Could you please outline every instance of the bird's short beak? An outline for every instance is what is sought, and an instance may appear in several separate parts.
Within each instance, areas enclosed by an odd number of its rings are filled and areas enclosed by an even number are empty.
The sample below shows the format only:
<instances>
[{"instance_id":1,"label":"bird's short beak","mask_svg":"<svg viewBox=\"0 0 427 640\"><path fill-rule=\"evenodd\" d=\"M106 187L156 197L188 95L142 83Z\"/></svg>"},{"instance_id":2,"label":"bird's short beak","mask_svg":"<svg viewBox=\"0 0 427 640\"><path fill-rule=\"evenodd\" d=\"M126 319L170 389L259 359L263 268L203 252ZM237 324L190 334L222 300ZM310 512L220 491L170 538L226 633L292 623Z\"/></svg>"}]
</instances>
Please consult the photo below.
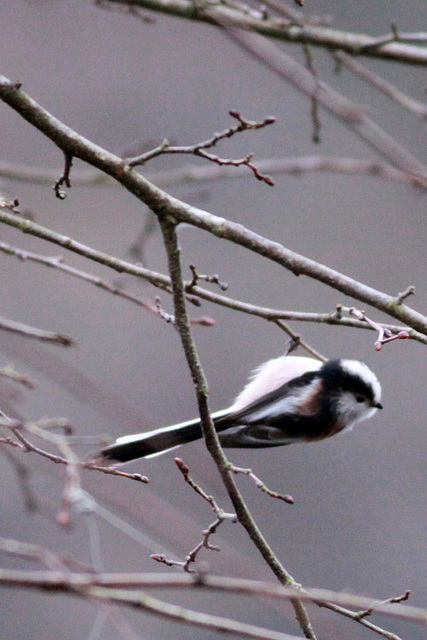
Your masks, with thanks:
<instances>
[{"instance_id":1,"label":"bird's short beak","mask_svg":"<svg viewBox=\"0 0 427 640\"><path fill-rule=\"evenodd\" d=\"M382 410L380 409L383 409L383 407L381 403L376 403L372 405L374 408Z\"/></svg>"}]
</instances>

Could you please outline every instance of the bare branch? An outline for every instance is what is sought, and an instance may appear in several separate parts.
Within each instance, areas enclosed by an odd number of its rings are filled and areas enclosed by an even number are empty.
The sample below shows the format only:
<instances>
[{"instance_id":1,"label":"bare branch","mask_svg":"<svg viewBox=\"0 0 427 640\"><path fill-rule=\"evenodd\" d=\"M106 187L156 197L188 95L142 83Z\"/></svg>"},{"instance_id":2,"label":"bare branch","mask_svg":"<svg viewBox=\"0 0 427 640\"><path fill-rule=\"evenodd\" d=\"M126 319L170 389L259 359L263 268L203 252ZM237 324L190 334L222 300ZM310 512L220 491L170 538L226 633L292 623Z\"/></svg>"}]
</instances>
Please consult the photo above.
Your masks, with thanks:
<instances>
[{"instance_id":1,"label":"bare branch","mask_svg":"<svg viewBox=\"0 0 427 640\"><path fill-rule=\"evenodd\" d=\"M371 606L357 613L355 618L360 620L365 617L370 616L375 612L376 608L386 604L399 603L408 599L412 591L408 590L402 595L389 598L375 603Z\"/></svg>"},{"instance_id":2,"label":"bare branch","mask_svg":"<svg viewBox=\"0 0 427 640\"><path fill-rule=\"evenodd\" d=\"M155 554L151 555L151 559L169 566L178 566L183 568L187 573L200 573L200 570L191 569L191 564L195 562L200 551L204 548L213 551L220 551L219 547L210 543L210 538L224 521L228 521L237 522L237 515L224 512L218 505L213 497L208 495L189 475L189 469L180 458L175 458L175 463L182 474L187 484L210 505L216 515L216 519L202 532L203 536L201 541L187 554L184 561L177 561L169 559L163 554Z\"/></svg>"},{"instance_id":3,"label":"bare branch","mask_svg":"<svg viewBox=\"0 0 427 640\"><path fill-rule=\"evenodd\" d=\"M23 431L27 430L42 438L47 426L63 428L69 425L68 419L59 418L51 419L48 426L45 421L33 422L25 422L4 418L0 418L0 426L11 430L19 442L17 442L9 438L0 439L0 444L2 444L20 448L24 452L33 452L57 464L62 464L68 466L75 463L78 468L96 471L106 474L126 478L147 484L149 481L147 477L137 473L127 473L117 469L113 465L108 467L99 465L92 461L87 462L81 461L73 462L67 457L53 454L36 446L24 436ZM53 440L58 443L59 439ZM53 439L49 438L50 442Z\"/></svg>"},{"instance_id":4,"label":"bare branch","mask_svg":"<svg viewBox=\"0 0 427 640\"><path fill-rule=\"evenodd\" d=\"M312 140L314 144L319 144L321 141L320 133L321 127L321 122L319 112L319 105L315 92L311 97L311 115L313 131L312 136ZM312 75L318 81L318 75L315 69L313 59L312 53L310 47L307 43L304 43L303 48L306 60L306 68ZM319 89L320 91L320 84Z\"/></svg>"},{"instance_id":5,"label":"bare branch","mask_svg":"<svg viewBox=\"0 0 427 640\"><path fill-rule=\"evenodd\" d=\"M73 585L71 580L66 581L65 572L54 572L56 579L56 585L45 582L45 588L54 589L67 592L71 594L109 604L113 603L141 610L178 622L225 633L229 633L257 640L302 640L299 637L222 617L195 611L181 606L177 606L158 599L141 591L135 592L124 590L107 588L102 586L77 584ZM9 586L18 586L17 573L10 570L0 571L0 582ZM29 580L25 584L21 581L19 587L37 586ZM6 581L7 577L12 577L16 576L15 580ZM34 572L33 576L44 573L49 572Z\"/></svg>"},{"instance_id":6,"label":"bare branch","mask_svg":"<svg viewBox=\"0 0 427 640\"><path fill-rule=\"evenodd\" d=\"M234 465L230 465L230 469L233 473L238 474L243 474L248 476L255 484L259 488L265 493L271 497L285 502L288 504L294 504L294 499L291 497L293 496L281 494L268 488L264 482L258 477L253 473L252 469L246 468L237 467Z\"/></svg>"},{"instance_id":7,"label":"bare branch","mask_svg":"<svg viewBox=\"0 0 427 640\"><path fill-rule=\"evenodd\" d=\"M391 331L385 328L380 324L375 322L371 319L367 317L364 311L359 311L353 307L348 310L351 315L353 315L363 322L365 322L375 330L378 331L378 337L375 343L375 348L378 352L382 349L383 345L392 341L399 339L407 339L410 337L408 332L404 331L400 331L396 334L393 335Z\"/></svg>"},{"instance_id":8,"label":"bare branch","mask_svg":"<svg viewBox=\"0 0 427 640\"><path fill-rule=\"evenodd\" d=\"M111 587L116 594L117 587L167 587L202 586L207 588L246 594L254 594L293 601L296 594L301 601L311 601L321 607L325 607L343 615L378 633L389 640L400 640L398 636L364 619L373 612L426 624L427 620L427 610L396 604L410 596L408 591L403 595L379 601L351 594L338 593L322 589L301 590L298 585L294 586L281 587L257 581L211 576L200 572L191 579L188 573L170 576L155 574L95 574L85 569L78 568L85 573L71 573L60 569L65 566L70 569L78 564L62 556L57 555L38 546L0 538L0 550L10 554L32 557L53 570L49 572L0 570L0 584L15 586L73 592L76 588L80 595L91 596L91 588L95 585L105 589L105 595ZM130 603L134 601L141 592L132 592ZM346 605L360 610L355 612L341 606ZM164 558L164 564L172 564Z\"/></svg>"},{"instance_id":9,"label":"bare branch","mask_svg":"<svg viewBox=\"0 0 427 640\"><path fill-rule=\"evenodd\" d=\"M197 284L199 280L203 280L209 283L213 283L218 285L218 286L222 291L226 291L228 288L228 284L225 282L221 282L218 275L205 275L199 274L197 270L195 265L191 264L190 263L189 267L192 273L192 279L190 283L186 287L187 293L194 289Z\"/></svg>"},{"instance_id":10,"label":"bare branch","mask_svg":"<svg viewBox=\"0 0 427 640\"><path fill-rule=\"evenodd\" d=\"M424 45L426 34L399 33L397 38L393 33L378 37L374 37L364 34L343 31L310 23L310 19L300 20L299 16L291 16L287 19L271 16L264 10L255 9L245 4L235 5L222 3L202 5L198 3L197 10L192 0L130 0L103 0L114 4L131 5L156 12L209 23L216 26L220 24L228 27L254 31L264 36L292 43L304 43L325 48L343 50L350 54L381 58L414 65L427 65L427 49Z\"/></svg>"},{"instance_id":11,"label":"bare branch","mask_svg":"<svg viewBox=\"0 0 427 640\"><path fill-rule=\"evenodd\" d=\"M300 334L295 332L290 326L281 319L277 319L273 320L274 324L287 334L291 339L292 345L292 349L289 350L289 354L298 347L300 346L311 355L315 358L323 362L328 359L303 339Z\"/></svg>"},{"instance_id":12,"label":"bare branch","mask_svg":"<svg viewBox=\"0 0 427 640\"><path fill-rule=\"evenodd\" d=\"M159 220L162 229L172 284L175 309L176 326L179 331L183 348L195 387L201 422L202 432L209 452L214 460L233 505L239 521L246 530L267 564L282 584L296 584L293 578L282 565L272 550L252 516L239 491L229 468L229 463L222 449L210 415L208 400L208 385L192 335L187 313L179 247L175 225L171 218L163 217ZM306 638L317 640L304 605L295 598L292 602L298 622Z\"/></svg>"},{"instance_id":13,"label":"bare branch","mask_svg":"<svg viewBox=\"0 0 427 640\"><path fill-rule=\"evenodd\" d=\"M162 312L157 303L157 297L154 305L152 302L145 301L125 291L119 286L111 284L99 277L71 266L64 263L62 256L44 256L15 247L0 241L0 251L18 257L20 260L33 262L53 268L90 283L103 290L143 308L162 317ZM191 319L191 323L203 326L211 326L215 323L213 319L206 317L197 318Z\"/></svg>"},{"instance_id":14,"label":"bare branch","mask_svg":"<svg viewBox=\"0 0 427 640\"><path fill-rule=\"evenodd\" d=\"M72 166L73 159L73 155L69 153L65 152L64 154L65 162L64 171L62 175L55 183L54 187L53 187L55 194L58 199L63 200L66 198L66 193L60 187L65 184L66 188L71 188L70 174Z\"/></svg>"},{"instance_id":15,"label":"bare branch","mask_svg":"<svg viewBox=\"0 0 427 640\"><path fill-rule=\"evenodd\" d=\"M364 110L333 89L323 81L321 81L300 63L287 54L273 43L257 34L233 29L225 28L226 33L237 43L277 75L293 85L297 90L311 98L315 97L318 103L390 162L402 171L407 171L425 183L427 179L427 167L368 117Z\"/></svg>"},{"instance_id":16,"label":"bare branch","mask_svg":"<svg viewBox=\"0 0 427 640\"><path fill-rule=\"evenodd\" d=\"M360 624L388 640L403 640L400 636L378 626L369 621L364 618L358 618L358 614L337 604L322 601L317 602L319 607L326 608L347 618Z\"/></svg>"},{"instance_id":17,"label":"bare branch","mask_svg":"<svg viewBox=\"0 0 427 640\"><path fill-rule=\"evenodd\" d=\"M40 329L21 323L1 317L0 318L0 330L11 332L25 337L48 342L67 347L77 345L74 339L66 335Z\"/></svg>"},{"instance_id":18,"label":"bare branch","mask_svg":"<svg viewBox=\"0 0 427 640\"><path fill-rule=\"evenodd\" d=\"M250 121L242 117L239 112L229 111L230 116L238 120L239 124L229 128L220 133L216 133L209 139L199 143L189 146L172 146L166 138L159 146L152 150L135 157L126 159L127 164L132 167L143 165L150 160L156 157L166 154L188 154L201 157L214 163L220 166L245 166L249 168L258 180L265 182L269 186L275 185L270 177L262 174L257 166L252 163L253 154L249 154L243 158L239 159L222 158L215 154L206 151L216 146L219 141L233 137L234 135L243 131L256 130L274 123L275 119L272 117L268 117L259 122Z\"/></svg>"},{"instance_id":19,"label":"bare branch","mask_svg":"<svg viewBox=\"0 0 427 640\"><path fill-rule=\"evenodd\" d=\"M52 572L68 571L72 570L76 572L81 572L82 575L91 573L91 567L78 562L73 558L57 553L52 552L51 550L41 545L28 543L0 537L0 552L17 557L21 557L35 561L45 567Z\"/></svg>"},{"instance_id":20,"label":"bare branch","mask_svg":"<svg viewBox=\"0 0 427 640\"><path fill-rule=\"evenodd\" d=\"M351 71L369 83L382 93L407 110L415 114L423 120L427 120L427 105L412 98L400 90L393 84L367 68L352 57L341 51L332 52L333 57L338 63L343 65Z\"/></svg>"},{"instance_id":21,"label":"bare branch","mask_svg":"<svg viewBox=\"0 0 427 640\"><path fill-rule=\"evenodd\" d=\"M371 329L365 322L343 317L335 311L331 313L315 313L279 310L257 306L217 294L193 284L194 279L186 285L186 291L190 291L187 299L194 304L200 298L228 308L272 321L285 331L293 338L298 339L300 344L316 357L320 356L293 332L283 321L290 320L301 322L312 322L356 328ZM53 231L36 223L0 211L0 221L16 228L24 232L41 238L110 268L119 273L125 273L143 278L155 286L170 293L171 289L170 277L119 259L96 250L69 237ZM401 331L408 331L409 337L427 345L427 336L407 326L399 326L382 323L383 328L388 329L394 333ZM201 318L193 322L199 324L211 323L209 319ZM389 297L393 304L399 305L399 298ZM152 311L158 312L157 307Z\"/></svg>"},{"instance_id":22,"label":"bare branch","mask_svg":"<svg viewBox=\"0 0 427 640\"><path fill-rule=\"evenodd\" d=\"M7 365L7 366L0 368L0 377L3 377L18 383L30 389L36 389L37 383L27 375L19 373L12 365Z\"/></svg>"},{"instance_id":23,"label":"bare branch","mask_svg":"<svg viewBox=\"0 0 427 640\"><path fill-rule=\"evenodd\" d=\"M37 545L30 545L14 540L0 538L0 551L18 556L27 556L53 568L48 571L37 571L0 569L0 585L63 592L71 592L75 589L82 595L93 586L115 589L148 589L192 589L197 588L228 593L253 595L281 600L290 600L297 594L302 601L318 603L324 601L354 608L364 611L372 609L372 613L425 625L427 621L427 609L418 607L399 604L402 600L402 596L381 601L351 593L340 592L324 589L311 588L307 591L301 591L291 587L277 585L269 582L221 576L178 573L94 573L88 568L83 572L71 574L57 569L63 564L69 569L74 561ZM125 591L136 596L137 592Z\"/></svg>"},{"instance_id":24,"label":"bare branch","mask_svg":"<svg viewBox=\"0 0 427 640\"><path fill-rule=\"evenodd\" d=\"M54 142L60 148L67 149L76 156L111 175L153 211L160 218L167 215L177 222L186 222L211 233L217 237L226 239L240 245L281 265L296 275L306 275L323 283L364 303L369 304L406 324L417 331L427 334L427 318L421 314L404 305L397 305L395 299L342 274L292 251L247 229L242 225L234 223L191 206L176 199L157 188L113 154L97 146L64 125L22 91L20 85L0 76L0 98L13 108ZM2 221L17 227L15 216L0 211ZM308 74L308 86L312 87L313 78L303 66L301 73ZM20 221L23 230L31 224L27 221ZM328 92L328 102L334 97L334 93ZM364 127L367 123L364 116L361 121ZM413 165L412 158L407 158L409 165ZM403 152L402 163L407 155ZM245 36L256 36L256 34L245 34ZM300 65L296 66L300 74ZM66 240L63 246L67 246Z\"/></svg>"},{"instance_id":25,"label":"bare branch","mask_svg":"<svg viewBox=\"0 0 427 640\"><path fill-rule=\"evenodd\" d=\"M272 174L287 174L299 177L305 173L318 172L368 176L399 182L408 183L420 189L426 189L427 185L408 172L401 171L388 164L378 161L343 157L321 156L304 156L298 157L267 159L261 159L257 161L257 166L260 172ZM240 179L246 177L250 174L250 169L243 167L238 173L231 167L215 165L206 165L200 166L187 164L178 169L145 173L146 178L159 187L167 187L175 184L201 182L222 179ZM42 168L4 162L0 163L0 176L12 180L27 182L37 184L51 184L54 180L57 173L57 169ZM118 183L108 176L98 171L82 170L75 169L73 173L73 184L83 186L118 187Z\"/></svg>"}]
</instances>

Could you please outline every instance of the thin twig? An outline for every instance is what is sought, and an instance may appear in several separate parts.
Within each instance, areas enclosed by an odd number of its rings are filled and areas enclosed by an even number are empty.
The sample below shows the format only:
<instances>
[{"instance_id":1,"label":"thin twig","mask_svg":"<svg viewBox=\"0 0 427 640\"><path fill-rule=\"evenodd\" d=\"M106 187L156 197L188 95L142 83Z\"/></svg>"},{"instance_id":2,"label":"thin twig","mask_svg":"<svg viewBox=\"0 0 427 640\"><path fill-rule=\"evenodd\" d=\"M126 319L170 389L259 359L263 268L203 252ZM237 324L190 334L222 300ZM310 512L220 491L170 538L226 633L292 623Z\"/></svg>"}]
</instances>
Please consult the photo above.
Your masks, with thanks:
<instances>
[{"instance_id":1,"label":"thin twig","mask_svg":"<svg viewBox=\"0 0 427 640\"><path fill-rule=\"evenodd\" d=\"M0 368L0 377L3 377L18 383L30 389L36 389L37 383L26 374L22 374L16 370L12 365L7 365L7 366Z\"/></svg>"},{"instance_id":2,"label":"thin twig","mask_svg":"<svg viewBox=\"0 0 427 640\"><path fill-rule=\"evenodd\" d=\"M327 360L327 358L309 344L301 337L299 333L295 332L290 326L281 319L277 319L272 321L290 337L294 345L293 350L300 346L311 355L317 359L323 362Z\"/></svg>"},{"instance_id":3,"label":"thin twig","mask_svg":"<svg viewBox=\"0 0 427 640\"><path fill-rule=\"evenodd\" d=\"M71 188L71 184L70 175L72 166L73 158L72 153L64 152L64 171L62 175L55 183L54 187L53 187L55 194L58 199L63 200L66 198L66 193L60 188L64 184L67 188Z\"/></svg>"},{"instance_id":4,"label":"thin twig","mask_svg":"<svg viewBox=\"0 0 427 640\"><path fill-rule=\"evenodd\" d=\"M408 599L412 591L408 590L404 594L397 596L391 597L387 599L375 602L369 607L360 611L355 614L356 615L355 619L361 620L365 617L370 616L374 613L377 608L383 605L388 604L399 603Z\"/></svg>"},{"instance_id":5,"label":"thin twig","mask_svg":"<svg viewBox=\"0 0 427 640\"><path fill-rule=\"evenodd\" d=\"M187 146L172 146L166 138L156 148L132 158L126 158L126 163L132 167L145 164L154 158L166 154L188 154L198 156L210 161L220 166L245 166L249 168L258 180L265 182L268 186L274 186L273 180L267 175L262 174L257 166L252 162L253 154L249 154L241 159L222 158L217 155L207 151L215 146L222 140L229 138L242 131L255 130L259 129L274 123L276 119L270 116L259 122L250 121L241 116L239 112L233 111L229 111L230 116L238 120L238 124L227 129L219 133L215 133L211 138L195 144Z\"/></svg>"},{"instance_id":6,"label":"thin twig","mask_svg":"<svg viewBox=\"0 0 427 640\"><path fill-rule=\"evenodd\" d=\"M183 568L187 573L197 573L200 571L190 568L195 561L200 551L204 548L213 551L220 551L220 548L210 542L210 538L217 530L220 525L225 521L237 522L237 518L236 514L227 513L219 507L214 498L206 493L189 475L189 469L180 458L175 458L175 463L182 474L186 483L199 495L207 502L209 503L216 516L215 521L210 524L202 533L202 539L186 556L184 561L177 561L169 559L163 554L155 554L151 555L151 559L169 566L178 566Z\"/></svg>"},{"instance_id":7,"label":"thin twig","mask_svg":"<svg viewBox=\"0 0 427 640\"><path fill-rule=\"evenodd\" d=\"M313 132L312 135L312 140L314 144L319 144L321 141L320 133L321 127L321 122L319 112L319 104L316 95L317 92L311 96L311 115ZM310 71L314 78L318 81L318 75L316 71L314 66L312 53L310 47L307 43L304 43L303 48L304 53L306 60L306 68ZM319 85L319 91L320 89L320 83Z\"/></svg>"},{"instance_id":8,"label":"thin twig","mask_svg":"<svg viewBox=\"0 0 427 640\"><path fill-rule=\"evenodd\" d=\"M187 292L191 292L191 291L197 284L199 280L204 280L205 282L217 284L221 291L226 291L228 288L228 284L219 280L219 276L215 274L216 275L205 275L199 274L197 270L195 265L191 264L190 263L189 267L192 273L192 278L191 282L186 285Z\"/></svg>"},{"instance_id":9,"label":"thin twig","mask_svg":"<svg viewBox=\"0 0 427 640\"><path fill-rule=\"evenodd\" d=\"M21 323L1 317L0 318L0 330L11 332L27 338L35 339L40 341L44 341L67 347L76 345L75 340L69 336L37 328Z\"/></svg>"},{"instance_id":10,"label":"thin twig","mask_svg":"<svg viewBox=\"0 0 427 640\"><path fill-rule=\"evenodd\" d=\"M10 438L0 438L0 444L2 444L20 448L24 452L33 452L57 464L70 465L70 460L66 457L51 453L36 446L23 434L23 430L28 429L34 432L34 426L38 423L29 423L0 419L0 427L6 427L12 430L19 443ZM112 466L107 466L98 465L94 462L77 461L77 466L82 469L86 469L100 472L106 474L126 478L147 484L149 481L147 477L137 473L126 473ZM64 426L68 421L61 422L55 418L57 425ZM40 431L36 434L41 437Z\"/></svg>"},{"instance_id":11,"label":"thin twig","mask_svg":"<svg viewBox=\"0 0 427 640\"><path fill-rule=\"evenodd\" d=\"M288 495L281 494L268 488L266 484L258 477L253 473L252 469L246 468L237 467L234 465L230 465L230 469L233 473L238 474L243 474L248 476L255 484L259 488L265 493L271 497L285 502L288 504L294 504L294 500L292 496Z\"/></svg>"},{"instance_id":12,"label":"thin twig","mask_svg":"<svg viewBox=\"0 0 427 640\"><path fill-rule=\"evenodd\" d=\"M374 345L376 350L380 351L384 344L397 340L407 340L410 336L407 331L400 331L396 334L392 334L390 330L386 328L382 325L374 321L366 316L365 312L351 307L348 312L364 322L378 332L378 337Z\"/></svg>"},{"instance_id":13,"label":"thin twig","mask_svg":"<svg viewBox=\"0 0 427 640\"><path fill-rule=\"evenodd\" d=\"M396 298L396 303L399 305L403 303L408 297L415 294L415 286L411 285L409 285L404 291L399 293Z\"/></svg>"},{"instance_id":14,"label":"thin twig","mask_svg":"<svg viewBox=\"0 0 427 640\"><path fill-rule=\"evenodd\" d=\"M45 256L15 247L0 241L0 250L6 254L15 256L24 261L34 262L63 272L74 277L81 279L94 285L98 288L110 293L118 297L133 303L155 314L162 316L157 303L157 297L155 303L142 300L138 297L125 291L119 286L111 284L99 277L65 263L62 256ZM205 326L213 326L214 320L208 317L204 316L199 318L192 318L191 323L196 325Z\"/></svg>"}]
</instances>

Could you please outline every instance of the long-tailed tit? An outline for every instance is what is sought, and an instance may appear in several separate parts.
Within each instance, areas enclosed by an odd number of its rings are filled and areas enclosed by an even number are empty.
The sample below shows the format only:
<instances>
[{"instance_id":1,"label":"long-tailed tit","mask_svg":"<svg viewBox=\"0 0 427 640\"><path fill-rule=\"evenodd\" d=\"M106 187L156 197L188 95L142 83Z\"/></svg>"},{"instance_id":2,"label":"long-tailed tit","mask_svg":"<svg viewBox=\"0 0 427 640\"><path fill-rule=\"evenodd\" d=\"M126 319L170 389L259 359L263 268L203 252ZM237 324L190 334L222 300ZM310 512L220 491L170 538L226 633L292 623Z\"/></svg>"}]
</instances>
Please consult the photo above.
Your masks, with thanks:
<instances>
[{"instance_id":1,"label":"long-tailed tit","mask_svg":"<svg viewBox=\"0 0 427 640\"><path fill-rule=\"evenodd\" d=\"M254 371L249 381L230 408L212 414L212 418L221 443L225 447L252 447L256 448L286 445L296 442L310 442L330 437L346 429L351 429L355 423L370 418L381 406L381 386L377 378L367 365L357 360L335 359L323 363L308 357L283 356L264 363ZM152 456L202 437L200 419L190 421L144 433L121 437L101 451L101 458L118 462L126 462L143 457Z\"/></svg>"}]
</instances>

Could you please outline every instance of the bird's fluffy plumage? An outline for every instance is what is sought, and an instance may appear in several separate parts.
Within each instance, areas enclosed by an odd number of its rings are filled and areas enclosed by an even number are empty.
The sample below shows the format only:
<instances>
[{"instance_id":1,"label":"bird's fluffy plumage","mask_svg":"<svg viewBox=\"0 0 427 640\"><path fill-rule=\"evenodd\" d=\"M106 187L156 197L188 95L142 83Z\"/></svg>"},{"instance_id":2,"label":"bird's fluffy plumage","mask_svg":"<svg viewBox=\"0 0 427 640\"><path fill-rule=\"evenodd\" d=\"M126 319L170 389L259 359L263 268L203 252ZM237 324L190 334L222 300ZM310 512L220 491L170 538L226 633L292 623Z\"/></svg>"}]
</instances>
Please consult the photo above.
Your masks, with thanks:
<instances>
[{"instance_id":1,"label":"bird's fluffy plumage","mask_svg":"<svg viewBox=\"0 0 427 640\"><path fill-rule=\"evenodd\" d=\"M266 362L254 371L249 381L230 408L213 414L212 418L222 445L228 447L270 447L290 444L294 442L313 441L329 437L345 429L351 428L356 422L370 417L380 406L381 386L374 373L364 363L354 360L332 360L322 363L312 358L291 356L283 356ZM201 438L202 432L199 418L190 421L144 433L121 437L115 443L104 448L101 453L101 458L124 462L142 457L153 456L180 445Z\"/></svg>"}]
</instances>

